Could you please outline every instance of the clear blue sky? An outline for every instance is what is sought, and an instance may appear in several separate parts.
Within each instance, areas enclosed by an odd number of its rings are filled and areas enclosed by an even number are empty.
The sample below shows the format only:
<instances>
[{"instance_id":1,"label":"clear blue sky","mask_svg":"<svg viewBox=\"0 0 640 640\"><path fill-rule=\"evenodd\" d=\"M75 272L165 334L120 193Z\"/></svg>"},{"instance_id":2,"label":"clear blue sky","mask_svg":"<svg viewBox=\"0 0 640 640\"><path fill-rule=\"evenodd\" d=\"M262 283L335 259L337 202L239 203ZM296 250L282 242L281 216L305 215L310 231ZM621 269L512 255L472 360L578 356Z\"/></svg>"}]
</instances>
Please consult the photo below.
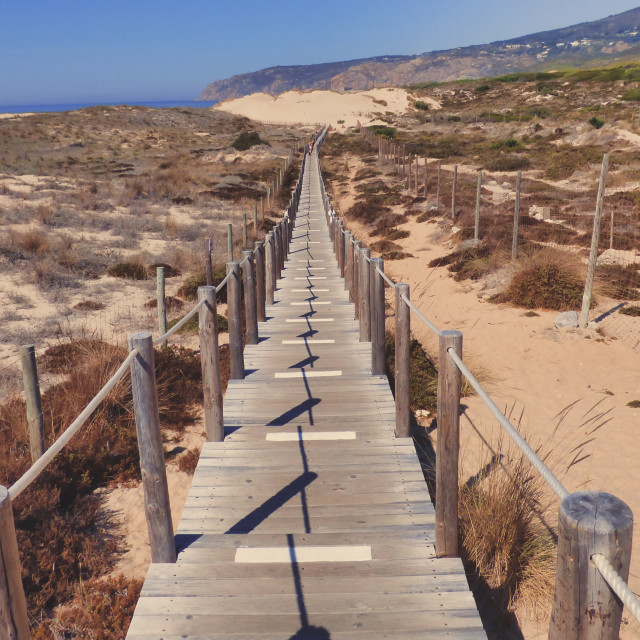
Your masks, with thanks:
<instances>
[{"instance_id":1,"label":"clear blue sky","mask_svg":"<svg viewBox=\"0 0 640 640\"><path fill-rule=\"evenodd\" d=\"M0 7L0 105L106 101L195 99L207 83L230 76L275 65L318 63L387 54L408 54L489 42L605 17L636 7L640 0L536 0L396 0L323 0L319 1L185 0L2 0Z\"/></svg>"}]
</instances>

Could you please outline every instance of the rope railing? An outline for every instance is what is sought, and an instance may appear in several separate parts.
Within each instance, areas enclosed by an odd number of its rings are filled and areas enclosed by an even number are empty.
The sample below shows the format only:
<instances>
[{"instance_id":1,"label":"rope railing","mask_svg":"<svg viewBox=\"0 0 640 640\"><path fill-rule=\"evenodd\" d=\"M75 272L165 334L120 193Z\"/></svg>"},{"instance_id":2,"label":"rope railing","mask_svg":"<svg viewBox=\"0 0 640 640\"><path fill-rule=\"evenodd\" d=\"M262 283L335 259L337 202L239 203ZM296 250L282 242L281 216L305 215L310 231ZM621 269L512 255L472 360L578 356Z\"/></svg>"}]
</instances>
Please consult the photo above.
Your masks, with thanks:
<instances>
[{"instance_id":1,"label":"rope railing","mask_svg":"<svg viewBox=\"0 0 640 640\"><path fill-rule=\"evenodd\" d=\"M203 305L205 301L202 300L196 304L192 310L188 312L185 316L166 332L156 338L152 341L153 347L163 343L171 336L181 329L199 310Z\"/></svg>"},{"instance_id":2,"label":"rope railing","mask_svg":"<svg viewBox=\"0 0 640 640\"><path fill-rule=\"evenodd\" d=\"M450 357L478 395L496 418L500 424L523 454L561 500L570 494L546 465L500 410L459 356L450 348L446 351Z\"/></svg>"},{"instance_id":3,"label":"rope railing","mask_svg":"<svg viewBox=\"0 0 640 640\"><path fill-rule=\"evenodd\" d=\"M557 580L549 636L553 640L578 639L577 628L606 621L607 632L598 638L611 640L617 639L622 615L621 602L640 622L640 601L626 583L631 553L632 514L624 502L607 493L590 491L569 492L503 413L465 364L462 357L462 335L459 331L441 330L410 301L408 285L394 282L384 271L382 260L374 257L344 225L332 207L330 198L326 193L318 165L330 236L359 322L361 342L371 342L372 374L380 373L379 360L385 357L384 344L380 337L380 325L384 329L385 283L395 290L395 374L396 432L397 437L411 437L409 384L410 366L410 311L439 338L437 418L438 431L436 460L436 554L440 557L458 556L458 515L457 511L461 382L464 377L528 461L560 500ZM376 147L376 142L370 132L362 133ZM594 593L601 594L597 603L591 603ZM574 609L573 602L590 603ZM387 146L380 142L381 158Z\"/></svg>"},{"instance_id":4,"label":"rope railing","mask_svg":"<svg viewBox=\"0 0 640 640\"><path fill-rule=\"evenodd\" d=\"M74 421L31 467L9 488L9 496L13 500L18 496L37 478L53 459L66 445L84 424L108 394L127 372L132 361L137 356L138 352L135 348L128 355L118 369Z\"/></svg>"}]
</instances>

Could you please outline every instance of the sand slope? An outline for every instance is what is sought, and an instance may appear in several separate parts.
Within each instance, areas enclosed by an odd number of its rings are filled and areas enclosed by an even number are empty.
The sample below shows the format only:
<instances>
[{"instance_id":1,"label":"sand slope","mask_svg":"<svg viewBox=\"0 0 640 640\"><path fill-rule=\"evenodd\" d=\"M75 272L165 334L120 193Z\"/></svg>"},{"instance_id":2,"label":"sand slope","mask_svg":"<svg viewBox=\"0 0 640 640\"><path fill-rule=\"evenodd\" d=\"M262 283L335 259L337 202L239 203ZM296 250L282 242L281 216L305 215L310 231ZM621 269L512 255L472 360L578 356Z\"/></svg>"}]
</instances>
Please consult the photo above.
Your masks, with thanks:
<instances>
[{"instance_id":1,"label":"sand slope","mask_svg":"<svg viewBox=\"0 0 640 640\"><path fill-rule=\"evenodd\" d=\"M217 104L214 108L264 122L317 124L327 123L340 130L345 127L356 126L358 121L364 124L385 124L376 114L383 115L386 111L400 115L409 109L415 99L408 90L396 88L381 88L364 91L341 93L333 91L313 91L309 92L291 91L275 96L264 93L258 93ZM420 99L429 102L430 109L440 109L440 104L432 98Z\"/></svg>"}]
</instances>

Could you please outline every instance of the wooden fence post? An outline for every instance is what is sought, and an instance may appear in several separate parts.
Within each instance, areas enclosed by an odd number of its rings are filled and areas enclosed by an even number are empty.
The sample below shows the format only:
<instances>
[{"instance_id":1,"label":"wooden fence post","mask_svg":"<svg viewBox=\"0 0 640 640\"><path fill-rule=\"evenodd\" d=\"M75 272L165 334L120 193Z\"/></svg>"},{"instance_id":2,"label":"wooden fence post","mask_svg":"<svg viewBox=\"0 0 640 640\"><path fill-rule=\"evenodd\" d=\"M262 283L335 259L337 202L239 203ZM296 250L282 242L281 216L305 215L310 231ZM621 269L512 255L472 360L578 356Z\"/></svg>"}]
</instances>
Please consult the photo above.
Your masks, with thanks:
<instances>
[{"instance_id":1,"label":"wooden fence post","mask_svg":"<svg viewBox=\"0 0 640 640\"><path fill-rule=\"evenodd\" d=\"M227 282L227 314L229 329L230 371L230 379L244 379L245 375L244 368L241 306L242 302L242 279L241 270L238 262L231 262L226 265L227 274L232 274Z\"/></svg>"},{"instance_id":2,"label":"wooden fence post","mask_svg":"<svg viewBox=\"0 0 640 640\"><path fill-rule=\"evenodd\" d=\"M605 154L603 159L595 212L590 254L580 317L579 322L581 327L586 328L588 324L588 316L591 303L593 283L595 274L600 233L606 177L609 163L609 155Z\"/></svg>"},{"instance_id":3,"label":"wooden fence post","mask_svg":"<svg viewBox=\"0 0 640 640\"><path fill-rule=\"evenodd\" d=\"M563 498L559 511L556 581L548 640L618 640L622 613L622 605L591 560L593 554L602 554L619 574L623 581L628 580L631 551L633 520L632 512L624 502L607 492L580 491Z\"/></svg>"},{"instance_id":4,"label":"wooden fence post","mask_svg":"<svg viewBox=\"0 0 640 640\"><path fill-rule=\"evenodd\" d=\"M408 306L402 299L403 295L409 298L411 288L406 284L400 283L395 285L395 375L396 437L410 437L411 433L410 408L410 310Z\"/></svg>"},{"instance_id":5,"label":"wooden fence post","mask_svg":"<svg viewBox=\"0 0 640 640\"><path fill-rule=\"evenodd\" d=\"M386 369L385 364L385 282L382 276L378 273L378 269L384 272L384 262L382 258L375 258L371 260L371 277L373 285L373 294L371 302L372 310L372 324L371 328L372 342L372 375L384 375Z\"/></svg>"},{"instance_id":6,"label":"wooden fence post","mask_svg":"<svg viewBox=\"0 0 640 640\"><path fill-rule=\"evenodd\" d=\"M354 241L354 260L353 283L353 291L352 298L354 305L355 318L358 319L360 314L360 296L359 298L360 286L359 282L360 280L361 249L362 245L361 241Z\"/></svg>"},{"instance_id":7,"label":"wooden fence post","mask_svg":"<svg viewBox=\"0 0 640 640\"><path fill-rule=\"evenodd\" d=\"M257 307L257 316L258 322L262 322L266 321L266 314L265 303L266 299L265 292L265 260L264 243L256 240L255 245L254 259L255 265L256 293Z\"/></svg>"},{"instance_id":8,"label":"wooden fence post","mask_svg":"<svg viewBox=\"0 0 640 640\"><path fill-rule=\"evenodd\" d=\"M514 261L517 257L518 240L520 209L521 172L520 169L517 173L516 182L514 216L513 234L512 245L512 258Z\"/></svg>"},{"instance_id":9,"label":"wooden fence post","mask_svg":"<svg viewBox=\"0 0 640 640\"><path fill-rule=\"evenodd\" d=\"M271 190L269 186L267 188L267 208L271 213Z\"/></svg>"},{"instance_id":10,"label":"wooden fence post","mask_svg":"<svg viewBox=\"0 0 640 640\"><path fill-rule=\"evenodd\" d=\"M157 267L156 271L157 273L157 310L159 335L164 335L167 331L166 299L165 290L165 267ZM166 346L167 342L165 341L161 342L159 346Z\"/></svg>"},{"instance_id":11,"label":"wooden fence post","mask_svg":"<svg viewBox=\"0 0 640 640\"><path fill-rule=\"evenodd\" d=\"M475 216L474 235L474 239L476 242L479 241L479 232L480 214L481 198L482 176L482 170L479 170L477 180L477 188L476 199Z\"/></svg>"},{"instance_id":12,"label":"wooden fence post","mask_svg":"<svg viewBox=\"0 0 640 640\"><path fill-rule=\"evenodd\" d=\"M428 196L428 161L426 156L424 159L424 193L425 203Z\"/></svg>"},{"instance_id":13,"label":"wooden fence post","mask_svg":"<svg viewBox=\"0 0 640 640\"><path fill-rule=\"evenodd\" d=\"M200 355L203 385L203 399L205 428L208 441L220 442L224 440L223 403L219 356L218 331L216 296L216 288L212 286L198 287L198 300L207 300L199 309L199 333Z\"/></svg>"},{"instance_id":14,"label":"wooden fence post","mask_svg":"<svg viewBox=\"0 0 640 640\"><path fill-rule=\"evenodd\" d=\"M265 210L264 201L264 197L260 197L261 217L264 222L265 216Z\"/></svg>"},{"instance_id":15,"label":"wooden fence post","mask_svg":"<svg viewBox=\"0 0 640 640\"><path fill-rule=\"evenodd\" d=\"M452 348L458 356L462 357L462 332L445 330L440 333L439 340L438 377L437 400L437 427L438 431L436 459L436 551L437 557L456 557L458 553L458 470L459 448L459 421L461 378L461 372L449 356L448 349Z\"/></svg>"},{"instance_id":16,"label":"wooden fence post","mask_svg":"<svg viewBox=\"0 0 640 640\"><path fill-rule=\"evenodd\" d=\"M274 295L276 288L275 243L273 232L269 232L265 245L265 292L266 304L270 305L274 305Z\"/></svg>"},{"instance_id":17,"label":"wooden fence post","mask_svg":"<svg viewBox=\"0 0 640 640\"><path fill-rule=\"evenodd\" d=\"M455 215L456 195L457 185L458 169L458 165L454 165L454 170L452 184L452 195L451 214L452 220L455 220Z\"/></svg>"},{"instance_id":18,"label":"wooden fence post","mask_svg":"<svg viewBox=\"0 0 640 640\"><path fill-rule=\"evenodd\" d=\"M211 256L212 250L212 239L208 237L205 241L205 267L207 283L207 286L213 286L212 260Z\"/></svg>"},{"instance_id":19,"label":"wooden fence post","mask_svg":"<svg viewBox=\"0 0 640 640\"><path fill-rule=\"evenodd\" d=\"M132 392L140 461L147 524L151 549L152 563L175 563L176 553L162 440L159 417L152 336L150 332L142 331L129 335L129 349L138 349L138 354L131 363Z\"/></svg>"},{"instance_id":20,"label":"wooden fence post","mask_svg":"<svg viewBox=\"0 0 640 640\"><path fill-rule=\"evenodd\" d=\"M340 219L338 227L338 245L337 249L338 253L338 261L340 270L340 274L344 279L345 273L345 236L344 223Z\"/></svg>"},{"instance_id":21,"label":"wooden fence post","mask_svg":"<svg viewBox=\"0 0 640 640\"><path fill-rule=\"evenodd\" d=\"M409 153L408 158L408 190L411 191L412 175L412 170L413 160L412 155L413 154Z\"/></svg>"},{"instance_id":22,"label":"wooden fence post","mask_svg":"<svg viewBox=\"0 0 640 640\"><path fill-rule=\"evenodd\" d=\"M13 513L9 493L6 487L0 485L0 629L0 637L10 640L30 640L31 636L27 613L27 605L22 582L20 562Z\"/></svg>"},{"instance_id":23,"label":"wooden fence post","mask_svg":"<svg viewBox=\"0 0 640 640\"><path fill-rule=\"evenodd\" d=\"M243 233L242 238L243 243L242 245L244 250L248 246L248 241L247 216L246 213L242 213L242 229Z\"/></svg>"},{"instance_id":24,"label":"wooden fence post","mask_svg":"<svg viewBox=\"0 0 640 640\"><path fill-rule=\"evenodd\" d=\"M436 207L438 211L440 207L441 180L441 170L442 160L440 158L437 165L437 184L436 203Z\"/></svg>"},{"instance_id":25,"label":"wooden fence post","mask_svg":"<svg viewBox=\"0 0 640 640\"><path fill-rule=\"evenodd\" d=\"M246 340L247 344L258 344L257 304L255 274L252 250L246 250L242 252L242 264L244 297L246 336Z\"/></svg>"},{"instance_id":26,"label":"wooden fence post","mask_svg":"<svg viewBox=\"0 0 640 640\"><path fill-rule=\"evenodd\" d=\"M20 346L20 352L27 421L29 426L30 454L33 463L40 458L45 451L44 428L40 389L34 344Z\"/></svg>"},{"instance_id":27,"label":"wooden fence post","mask_svg":"<svg viewBox=\"0 0 640 640\"><path fill-rule=\"evenodd\" d=\"M360 278L359 286L360 296L360 302L359 306L360 312L360 342L367 342L371 340L370 307L370 270L368 260L370 253L370 249L364 248L360 250L359 274Z\"/></svg>"},{"instance_id":28,"label":"wooden fence post","mask_svg":"<svg viewBox=\"0 0 640 640\"><path fill-rule=\"evenodd\" d=\"M254 237L257 238L258 234L258 219L257 204L253 204L253 213Z\"/></svg>"},{"instance_id":29,"label":"wooden fence post","mask_svg":"<svg viewBox=\"0 0 640 640\"><path fill-rule=\"evenodd\" d=\"M345 289L349 294L349 300L352 300L353 279L354 263L354 246L352 241L353 235L351 232L347 231L345 235L345 263L346 261L345 270Z\"/></svg>"},{"instance_id":30,"label":"wooden fence post","mask_svg":"<svg viewBox=\"0 0 640 640\"><path fill-rule=\"evenodd\" d=\"M232 225L230 222L227 226L227 235L228 257L228 262L233 262L233 238Z\"/></svg>"},{"instance_id":31,"label":"wooden fence post","mask_svg":"<svg viewBox=\"0 0 640 640\"><path fill-rule=\"evenodd\" d=\"M283 247L284 247L282 227L281 222L274 228L276 237L276 266L277 278L280 279L282 278L282 273L284 262Z\"/></svg>"}]
</instances>

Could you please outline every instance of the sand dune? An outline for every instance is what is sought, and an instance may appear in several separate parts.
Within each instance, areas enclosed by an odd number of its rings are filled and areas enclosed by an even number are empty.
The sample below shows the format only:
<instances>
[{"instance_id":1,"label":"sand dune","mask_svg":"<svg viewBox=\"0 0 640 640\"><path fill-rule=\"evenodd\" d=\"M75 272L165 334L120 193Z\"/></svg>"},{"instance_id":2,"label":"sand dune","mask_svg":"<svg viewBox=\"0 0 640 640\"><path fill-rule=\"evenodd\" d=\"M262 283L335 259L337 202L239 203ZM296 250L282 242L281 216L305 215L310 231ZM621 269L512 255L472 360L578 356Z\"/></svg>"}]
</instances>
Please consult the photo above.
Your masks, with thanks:
<instances>
[{"instance_id":1,"label":"sand dune","mask_svg":"<svg viewBox=\"0 0 640 640\"><path fill-rule=\"evenodd\" d=\"M379 117L386 112L401 115L409 109L415 97L405 89L393 88L380 88L363 91L340 93L333 91L313 91L309 92L291 91L275 96L264 93L258 93L217 104L214 108L264 122L317 124L328 123L338 130L351 126L356 126L358 121L364 124L385 124ZM427 101L431 109L440 109L440 104L435 100L428 97Z\"/></svg>"}]
</instances>

